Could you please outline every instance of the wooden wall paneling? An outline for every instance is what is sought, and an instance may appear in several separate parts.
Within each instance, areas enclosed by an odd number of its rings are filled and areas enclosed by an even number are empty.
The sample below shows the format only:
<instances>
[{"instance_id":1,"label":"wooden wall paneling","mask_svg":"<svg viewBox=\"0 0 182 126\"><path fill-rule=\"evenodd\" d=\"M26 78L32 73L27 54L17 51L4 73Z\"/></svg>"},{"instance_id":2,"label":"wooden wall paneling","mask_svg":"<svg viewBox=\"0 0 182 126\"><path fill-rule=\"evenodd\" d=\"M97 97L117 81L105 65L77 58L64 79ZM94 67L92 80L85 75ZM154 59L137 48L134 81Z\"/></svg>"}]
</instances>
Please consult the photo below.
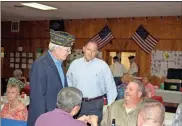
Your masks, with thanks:
<instances>
[{"instance_id":1,"label":"wooden wall paneling","mask_svg":"<svg viewBox=\"0 0 182 126\"><path fill-rule=\"evenodd\" d=\"M164 19L162 19L159 17L148 17L148 19L146 21L147 23L145 27L150 34L158 40L161 38L165 38L165 23Z\"/></svg>"},{"instance_id":2,"label":"wooden wall paneling","mask_svg":"<svg viewBox=\"0 0 182 126\"><path fill-rule=\"evenodd\" d=\"M40 34L40 30L39 32L40 25L39 27L38 21L33 21L32 24L32 31L31 38L33 39L37 39L37 36L41 37L39 36Z\"/></svg>"},{"instance_id":3,"label":"wooden wall paneling","mask_svg":"<svg viewBox=\"0 0 182 126\"><path fill-rule=\"evenodd\" d=\"M83 19L83 23L81 19L72 20L70 23L70 20L65 20L65 30L70 33L76 36L76 40L73 48L77 49L81 49L88 40L96 34L107 24L115 37L112 42L107 44L101 51L103 52L103 59L106 60L107 58L107 50L117 50L132 51L136 51L136 61L140 68L140 75L150 71L150 66L151 58L150 54L148 55L130 38L134 33L140 24L144 24L143 25L151 35L160 41L154 49L155 50L173 50L182 51L182 15L179 20L177 17L163 17L162 19L159 17L148 17L147 19L144 17L136 17L131 20L131 18L120 18L120 20L117 18L111 18L106 21L106 19L97 18L97 19ZM49 21L21 21L20 24L20 33L11 33L11 22L2 22L2 43L5 47L5 50L10 51L16 49L19 44L23 46L27 51L32 51L35 56L36 48L47 48L49 41ZM3 76L9 76L11 73L7 67L3 71ZM7 58L4 58L4 63L7 62ZM25 70L25 74L28 75L28 70ZM10 46L10 42L14 44L13 46ZM157 79L154 80L158 83ZM17 40L21 38L21 41Z\"/></svg>"},{"instance_id":4,"label":"wooden wall paneling","mask_svg":"<svg viewBox=\"0 0 182 126\"><path fill-rule=\"evenodd\" d=\"M34 52L36 53L36 49L38 48L42 48L41 40L39 39L34 39L33 42L35 46L35 48Z\"/></svg>"},{"instance_id":5,"label":"wooden wall paneling","mask_svg":"<svg viewBox=\"0 0 182 126\"><path fill-rule=\"evenodd\" d=\"M39 32L39 34L37 34L36 38L42 39L47 38L49 38L49 22L47 21L37 21L37 25L38 25L37 29Z\"/></svg>"},{"instance_id":6,"label":"wooden wall paneling","mask_svg":"<svg viewBox=\"0 0 182 126\"><path fill-rule=\"evenodd\" d=\"M116 38L121 38L122 35L120 34L124 33L122 31L123 29L121 25L122 24L125 22L121 19L110 18L112 19L108 19L108 25L112 33L115 37Z\"/></svg>"},{"instance_id":7,"label":"wooden wall paneling","mask_svg":"<svg viewBox=\"0 0 182 126\"><path fill-rule=\"evenodd\" d=\"M33 29L32 24L32 22L30 21L24 21L20 22L20 31L22 35L23 38L30 39L31 37L32 27Z\"/></svg>"},{"instance_id":8,"label":"wooden wall paneling","mask_svg":"<svg viewBox=\"0 0 182 126\"><path fill-rule=\"evenodd\" d=\"M49 26L49 21L47 20L45 21L44 22L43 27L45 32L42 33L44 33L43 38L48 39L50 39Z\"/></svg>"},{"instance_id":9,"label":"wooden wall paneling","mask_svg":"<svg viewBox=\"0 0 182 126\"><path fill-rule=\"evenodd\" d=\"M51 39L41 39L41 43L42 43L44 49L48 49L49 44L50 40Z\"/></svg>"},{"instance_id":10,"label":"wooden wall paneling","mask_svg":"<svg viewBox=\"0 0 182 126\"><path fill-rule=\"evenodd\" d=\"M75 35L76 37L76 31L75 30L77 26L76 25L76 21L74 20L75 21L71 20L66 20L64 21L65 23L65 31L70 33L71 34Z\"/></svg>"},{"instance_id":11,"label":"wooden wall paneling","mask_svg":"<svg viewBox=\"0 0 182 126\"><path fill-rule=\"evenodd\" d=\"M95 32L95 28L96 26L95 25L97 24L96 19L90 19L88 22L87 27L89 28L88 33L88 39L92 38L95 34L98 34L96 32L99 32L97 31Z\"/></svg>"},{"instance_id":12,"label":"wooden wall paneling","mask_svg":"<svg viewBox=\"0 0 182 126\"><path fill-rule=\"evenodd\" d=\"M75 22L77 27L75 29L76 35L75 33L76 37L76 38L81 39L86 39L84 38L88 39L89 38L88 34L89 36L89 32L87 31L89 31L88 20L86 19L87 20L78 19L80 20L76 20L76 22Z\"/></svg>"},{"instance_id":13,"label":"wooden wall paneling","mask_svg":"<svg viewBox=\"0 0 182 126\"><path fill-rule=\"evenodd\" d=\"M21 59L21 64L26 64L26 69L24 69L20 68L23 70L23 74L27 79L29 76L29 72L28 65L28 61L29 57L28 59L28 53L31 52L31 44L29 39L25 39L20 42L24 45L23 48L23 52L26 52L26 63L23 63L22 60L23 56Z\"/></svg>"},{"instance_id":14,"label":"wooden wall paneling","mask_svg":"<svg viewBox=\"0 0 182 126\"><path fill-rule=\"evenodd\" d=\"M121 31L122 33L121 36L122 34L121 38L128 38L132 37L130 36L133 35L133 34L137 28L137 26L134 27L132 26L133 20L130 19L132 18L124 18L124 20L123 18L124 22L119 24L122 25L121 29L122 27L122 31ZM131 28L132 27L134 28Z\"/></svg>"},{"instance_id":15,"label":"wooden wall paneling","mask_svg":"<svg viewBox=\"0 0 182 126\"><path fill-rule=\"evenodd\" d=\"M11 32L11 22L2 22L2 26L1 24L3 30L2 35L1 37L4 38L13 38L17 35L16 34L15 32Z\"/></svg>"},{"instance_id":16,"label":"wooden wall paneling","mask_svg":"<svg viewBox=\"0 0 182 126\"><path fill-rule=\"evenodd\" d=\"M16 33L16 37L14 38L21 39L19 38L23 39L26 38L26 33L25 35L24 29L28 26L27 23L28 22L21 22L20 20L19 28L19 32ZM26 27L26 25L27 25L27 26Z\"/></svg>"},{"instance_id":17,"label":"wooden wall paneling","mask_svg":"<svg viewBox=\"0 0 182 126\"><path fill-rule=\"evenodd\" d=\"M6 74L5 71L6 73L6 69L8 60L7 55L7 50L10 49L6 47L8 47L8 40L6 39L2 39L0 40L4 43L1 43L1 46L4 47L4 51L6 54L3 59L3 64L0 66L2 66L1 71L2 69L2 76L3 78ZM4 22L3 24L5 24ZM3 34L2 33L2 35L3 35ZM5 35L4 34L4 36L5 36Z\"/></svg>"},{"instance_id":18,"label":"wooden wall paneling","mask_svg":"<svg viewBox=\"0 0 182 126\"><path fill-rule=\"evenodd\" d=\"M89 37L91 38L99 32L100 32L100 31L107 23L106 19L96 19L91 23L93 24L92 27L89 27L94 30L88 31L90 32L89 36L90 35ZM89 30L90 30L91 29L89 29Z\"/></svg>"},{"instance_id":19,"label":"wooden wall paneling","mask_svg":"<svg viewBox=\"0 0 182 126\"><path fill-rule=\"evenodd\" d=\"M165 30L166 35L165 38L168 39L177 39L182 38L179 36L182 36L181 33L182 26L181 28L182 24L182 20L177 20L177 17L164 17L165 23L166 28L165 26L165 28L166 32Z\"/></svg>"}]
</instances>

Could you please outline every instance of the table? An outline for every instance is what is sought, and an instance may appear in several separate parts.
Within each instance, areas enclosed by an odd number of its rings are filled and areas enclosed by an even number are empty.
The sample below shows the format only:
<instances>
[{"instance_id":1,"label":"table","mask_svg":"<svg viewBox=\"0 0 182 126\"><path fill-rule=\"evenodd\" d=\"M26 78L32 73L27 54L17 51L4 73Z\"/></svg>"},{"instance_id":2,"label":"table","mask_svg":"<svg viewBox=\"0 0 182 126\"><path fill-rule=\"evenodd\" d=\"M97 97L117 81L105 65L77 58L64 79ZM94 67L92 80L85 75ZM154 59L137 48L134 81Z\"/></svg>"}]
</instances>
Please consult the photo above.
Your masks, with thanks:
<instances>
[{"instance_id":1,"label":"table","mask_svg":"<svg viewBox=\"0 0 182 126\"><path fill-rule=\"evenodd\" d=\"M172 126L172 120L174 119L175 113L171 113L165 112L165 126Z\"/></svg>"},{"instance_id":2,"label":"table","mask_svg":"<svg viewBox=\"0 0 182 126\"><path fill-rule=\"evenodd\" d=\"M1 121L1 126L27 126L27 122L23 121L15 120L3 118L0 119Z\"/></svg>"},{"instance_id":3,"label":"table","mask_svg":"<svg viewBox=\"0 0 182 126\"><path fill-rule=\"evenodd\" d=\"M177 91L173 91L158 89L156 89L156 96L162 96L164 102L171 103L182 103L182 92Z\"/></svg>"}]
</instances>

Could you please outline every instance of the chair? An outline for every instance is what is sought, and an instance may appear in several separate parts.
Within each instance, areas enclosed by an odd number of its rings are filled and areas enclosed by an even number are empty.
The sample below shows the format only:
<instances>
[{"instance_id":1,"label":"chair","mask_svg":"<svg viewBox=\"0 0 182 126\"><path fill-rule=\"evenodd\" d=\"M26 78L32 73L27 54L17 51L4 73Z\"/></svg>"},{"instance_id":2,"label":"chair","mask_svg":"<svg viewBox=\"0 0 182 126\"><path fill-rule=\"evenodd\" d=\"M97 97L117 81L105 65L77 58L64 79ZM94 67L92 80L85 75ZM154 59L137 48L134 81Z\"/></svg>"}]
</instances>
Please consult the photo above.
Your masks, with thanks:
<instances>
[{"instance_id":1,"label":"chair","mask_svg":"<svg viewBox=\"0 0 182 126\"><path fill-rule=\"evenodd\" d=\"M30 95L30 89L29 85L26 85L22 90L21 92L25 92L25 95L26 93L29 97Z\"/></svg>"},{"instance_id":2,"label":"chair","mask_svg":"<svg viewBox=\"0 0 182 126\"><path fill-rule=\"evenodd\" d=\"M1 125L4 126L27 126L27 122L18 120L7 119L5 118L0 118L1 120Z\"/></svg>"}]
</instances>

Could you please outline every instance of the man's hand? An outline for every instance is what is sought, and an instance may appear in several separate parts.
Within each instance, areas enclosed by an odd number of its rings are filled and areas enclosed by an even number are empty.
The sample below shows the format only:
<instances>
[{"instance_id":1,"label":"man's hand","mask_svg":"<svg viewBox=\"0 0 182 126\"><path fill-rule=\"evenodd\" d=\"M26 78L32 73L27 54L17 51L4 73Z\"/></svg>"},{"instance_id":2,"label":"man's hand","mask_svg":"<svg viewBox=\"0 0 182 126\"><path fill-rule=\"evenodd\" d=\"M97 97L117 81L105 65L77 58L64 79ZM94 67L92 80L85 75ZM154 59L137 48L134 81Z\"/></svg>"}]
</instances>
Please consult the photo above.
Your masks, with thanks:
<instances>
[{"instance_id":1,"label":"man's hand","mask_svg":"<svg viewBox=\"0 0 182 126\"><path fill-rule=\"evenodd\" d=\"M89 118L89 116L84 115L76 119L82 121L86 123L88 122Z\"/></svg>"},{"instance_id":2,"label":"man's hand","mask_svg":"<svg viewBox=\"0 0 182 126\"><path fill-rule=\"evenodd\" d=\"M98 126L98 116L94 115L90 115L89 118L88 122L92 125L90 126Z\"/></svg>"}]
</instances>

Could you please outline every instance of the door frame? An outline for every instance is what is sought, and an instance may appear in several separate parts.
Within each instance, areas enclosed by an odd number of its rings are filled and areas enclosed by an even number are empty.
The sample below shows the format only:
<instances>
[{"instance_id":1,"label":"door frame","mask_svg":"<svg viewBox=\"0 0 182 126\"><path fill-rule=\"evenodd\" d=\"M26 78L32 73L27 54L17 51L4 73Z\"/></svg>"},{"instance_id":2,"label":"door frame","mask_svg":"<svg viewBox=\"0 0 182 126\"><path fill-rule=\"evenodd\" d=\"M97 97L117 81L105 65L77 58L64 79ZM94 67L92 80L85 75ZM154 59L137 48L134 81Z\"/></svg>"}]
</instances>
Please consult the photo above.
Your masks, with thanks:
<instances>
[{"instance_id":1,"label":"door frame","mask_svg":"<svg viewBox=\"0 0 182 126\"><path fill-rule=\"evenodd\" d=\"M105 51L105 55L104 59L108 65L109 63L109 53L112 52L121 52L119 53L124 52L134 52L136 55L137 58L137 51L135 50L128 50L114 49L106 49Z\"/></svg>"}]
</instances>

